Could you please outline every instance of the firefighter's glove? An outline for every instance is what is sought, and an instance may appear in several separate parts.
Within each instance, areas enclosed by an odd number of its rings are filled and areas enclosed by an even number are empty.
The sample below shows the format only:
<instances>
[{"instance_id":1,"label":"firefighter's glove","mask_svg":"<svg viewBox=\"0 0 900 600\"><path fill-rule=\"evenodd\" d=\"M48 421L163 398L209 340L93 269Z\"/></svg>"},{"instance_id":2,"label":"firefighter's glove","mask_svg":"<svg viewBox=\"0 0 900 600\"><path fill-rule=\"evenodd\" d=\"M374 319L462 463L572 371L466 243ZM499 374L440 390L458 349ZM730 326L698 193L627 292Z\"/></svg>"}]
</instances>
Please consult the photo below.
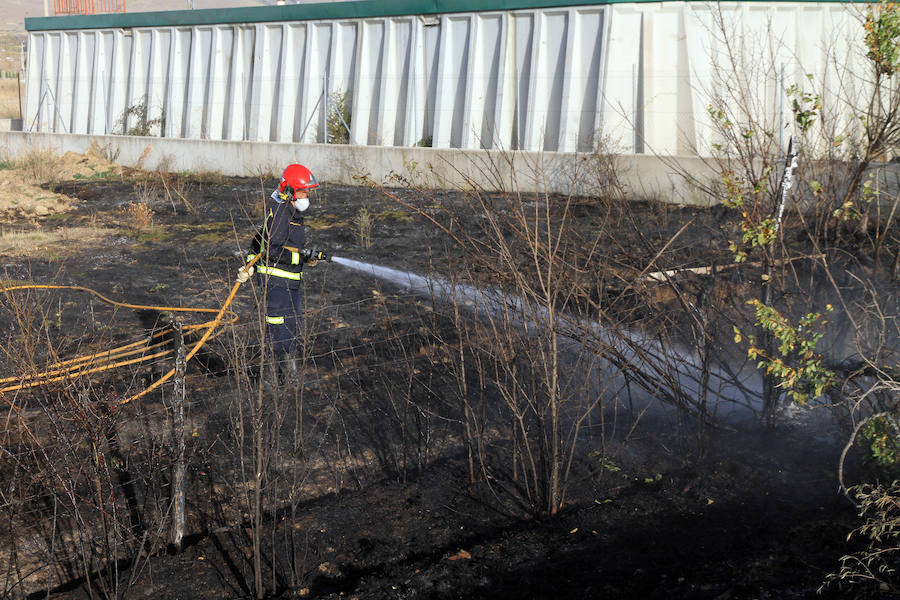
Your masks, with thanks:
<instances>
[{"instance_id":1,"label":"firefighter's glove","mask_svg":"<svg viewBox=\"0 0 900 600\"><path fill-rule=\"evenodd\" d=\"M304 260L304 264L310 266L314 266L321 260L328 260L329 258L324 250L317 249L313 249L307 248L303 250Z\"/></svg>"},{"instance_id":2,"label":"firefighter's glove","mask_svg":"<svg viewBox=\"0 0 900 600\"><path fill-rule=\"evenodd\" d=\"M236 279L240 283L245 283L250 277L254 272L254 268L251 266L245 266L239 268Z\"/></svg>"}]
</instances>

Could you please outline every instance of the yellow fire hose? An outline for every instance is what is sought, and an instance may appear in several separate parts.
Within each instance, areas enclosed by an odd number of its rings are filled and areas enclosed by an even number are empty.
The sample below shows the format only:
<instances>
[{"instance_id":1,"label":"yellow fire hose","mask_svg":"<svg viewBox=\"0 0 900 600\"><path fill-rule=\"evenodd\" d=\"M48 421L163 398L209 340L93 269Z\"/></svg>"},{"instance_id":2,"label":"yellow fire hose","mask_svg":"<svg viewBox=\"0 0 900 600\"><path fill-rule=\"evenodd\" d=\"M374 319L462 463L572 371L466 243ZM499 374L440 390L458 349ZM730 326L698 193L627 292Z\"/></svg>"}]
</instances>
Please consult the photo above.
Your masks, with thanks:
<instances>
[{"instance_id":1,"label":"yellow fire hose","mask_svg":"<svg viewBox=\"0 0 900 600\"><path fill-rule=\"evenodd\" d=\"M164 340L149 344L153 339L164 336L167 332L157 332L147 340L138 341L102 352L57 362L46 366L42 372L16 377L0 378L0 385L15 382L19 383L0 388L0 397L6 392L25 389L154 359L171 353L173 349L166 349L150 354L145 352L166 346L168 342ZM192 312L217 313L213 319L204 323L184 326L183 331L190 332L206 329L200 340L192 344L184 362L189 361L209 339L219 325L233 323L238 317L228 309L241 285L241 281L236 281L220 309L202 308L168 307L132 304L115 301L89 288L78 286L39 284L28 284L0 287L0 293L7 293L16 290L29 289L70 290L86 292L113 306L132 309L177 312ZM142 391L118 403L124 405L149 393L171 378L176 371L173 367L169 372ZM3 401L16 410L20 410L14 403L4 397ZM262 255L257 255L246 266L251 266L260 259ZM227 321L222 318L228 313L229 317ZM141 355L135 358L126 358L135 355Z\"/></svg>"}]
</instances>

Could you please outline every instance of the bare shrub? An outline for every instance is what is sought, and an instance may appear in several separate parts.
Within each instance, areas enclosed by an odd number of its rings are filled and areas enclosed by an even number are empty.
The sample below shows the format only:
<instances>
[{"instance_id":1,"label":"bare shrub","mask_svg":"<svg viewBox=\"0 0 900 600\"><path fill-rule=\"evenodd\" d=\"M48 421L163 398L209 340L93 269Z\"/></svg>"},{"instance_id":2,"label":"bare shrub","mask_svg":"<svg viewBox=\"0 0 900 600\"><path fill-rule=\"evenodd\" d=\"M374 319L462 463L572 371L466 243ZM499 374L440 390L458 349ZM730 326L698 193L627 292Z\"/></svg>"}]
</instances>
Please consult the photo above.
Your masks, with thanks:
<instances>
[{"instance_id":1,"label":"bare shrub","mask_svg":"<svg viewBox=\"0 0 900 600\"><path fill-rule=\"evenodd\" d=\"M866 542L866 549L841 557L841 569L836 573L830 574L822 589L831 588L860 590L867 589L874 594L888 593L893 595L900 593L900 582L896 568L897 562L900 557L900 482L896 481L890 484L866 484L855 487L851 490L859 506L859 515L864 523L851 533L851 537L863 538Z\"/></svg>"},{"instance_id":2,"label":"bare shrub","mask_svg":"<svg viewBox=\"0 0 900 600\"><path fill-rule=\"evenodd\" d=\"M96 141L92 141L86 154L95 156L102 159L107 162L114 163L118 160L121 150L118 146L114 147L112 143L104 144L100 144Z\"/></svg>"},{"instance_id":3,"label":"bare shrub","mask_svg":"<svg viewBox=\"0 0 900 600\"><path fill-rule=\"evenodd\" d=\"M471 480L482 481L501 505L518 514L554 514L564 507L569 477L580 442L589 437L601 445L622 423L604 417L643 392L703 421L712 421L718 395L704 396L706 386L721 391L723 375L713 375L711 346L705 368L679 347L677 331L667 312L650 322L638 312L645 303L654 303L652 287L639 280L644 273L678 258L666 254L681 231L666 234L637 255L622 255L623 223L640 235L654 227L647 222L636 228L625 204L610 198L586 200L576 196L553 197L543 194L524 194L516 188L490 194L472 183L460 202L451 202L421 188L400 194L384 188L381 192L417 213L444 233L448 252L437 260L449 266L450 282L435 283L436 300L450 303L455 339L442 338L456 381L463 431L468 447ZM647 407L632 404L626 421L634 420L625 430L633 427ZM575 226L586 211L598 224L594 229ZM487 173L503 173L503 165L486 165ZM407 186L416 178L404 176L396 180ZM533 176L541 178L540 164Z\"/></svg>"},{"instance_id":4,"label":"bare shrub","mask_svg":"<svg viewBox=\"0 0 900 600\"><path fill-rule=\"evenodd\" d=\"M159 170L157 172L166 197L172 205L173 212L178 212L176 201L181 204L189 214L196 214L196 209L191 199L194 190L194 186L188 178L181 175Z\"/></svg>"},{"instance_id":5,"label":"bare shrub","mask_svg":"<svg viewBox=\"0 0 900 600\"><path fill-rule=\"evenodd\" d=\"M266 181L279 180L281 176L284 165L271 161L265 164L257 164L249 170L253 177L261 181Z\"/></svg>"},{"instance_id":6,"label":"bare shrub","mask_svg":"<svg viewBox=\"0 0 900 600\"><path fill-rule=\"evenodd\" d=\"M142 431L130 412L114 412L109 401L112 388L95 386L90 378L74 375L62 382L4 396L20 408L9 412L2 433L2 471L6 484L0 496L0 506L6 518L0 529L7 543L0 552L9 568L2 590L12 598L34 590L46 592L71 577L81 577L87 593L107 598L123 598L140 573L146 557L158 549L167 507L159 494L160 462L149 460L154 450L151 443L146 456L129 442L133 435L154 436ZM0 322L4 323L5 343L0 359L4 371L22 373L25 378L41 373L57 356L80 351L90 353L112 345L102 333L71 339L61 333L93 326L79 318L85 314L80 307L68 307L43 293L30 290L5 293L0 300ZM133 464L141 464L139 471L130 471ZM127 394L127 386L117 390Z\"/></svg>"},{"instance_id":7,"label":"bare shrub","mask_svg":"<svg viewBox=\"0 0 900 600\"><path fill-rule=\"evenodd\" d=\"M162 110L157 118L151 118L146 99L142 99L141 101L125 108L116 123L116 127L122 135L141 136L158 135L159 131L164 129L165 125L165 114Z\"/></svg>"},{"instance_id":8,"label":"bare shrub","mask_svg":"<svg viewBox=\"0 0 900 600\"><path fill-rule=\"evenodd\" d=\"M345 144L349 143L350 137L351 109L350 111L350 91L337 91L332 93L328 101L328 110L326 116L326 143Z\"/></svg>"},{"instance_id":9,"label":"bare shrub","mask_svg":"<svg viewBox=\"0 0 900 600\"><path fill-rule=\"evenodd\" d=\"M159 197L159 189L151 183L137 183L134 188L134 194L136 198L136 203L144 205L149 207L155 204Z\"/></svg>"},{"instance_id":10,"label":"bare shrub","mask_svg":"<svg viewBox=\"0 0 900 600\"><path fill-rule=\"evenodd\" d=\"M17 156L15 163L17 168L21 169L33 184L46 184L52 190L59 179L62 161L55 149L49 147L31 146L27 151Z\"/></svg>"},{"instance_id":11,"label":"bare shrub","mask_svg":"<svg viewBox=\"0 0 900 600\"><path fill-rule=\"evenodd\" d=\"M125 205L122 209L122 215L126 225L127 226L137 232L141 232L146 230L152 226L154 212L145 202L137 201Z\"/></svg>"},{"instance_id":12,"label":"bare shrub","mask_svg":"<svg viewBox=\"0 0 900 600\"><path fill-rule=\"evenodd\" d=\"M826 82L809 77L787 82L782 94L792 109L783 122L754 99L753 76L778 81L770 49L736 34L736 27L717 10L713 33L727 50L715 69L716 83L709 93L715 160L723 185L709 191L736 212L730 246L736 263L757 263L754 275L760 290L753 316L736 318L737 341L757 327L746 350L762 369L767 423L774 428L778 423L776 407L789 404L828 406L847 428L847 442L838 468L842 488L859 506L865 522L856 532L869 540L867 550L843 558L840 572L828 578L832 584L871 584L896 591L896 575L887 565L896 554L896 538L885 533L896 523L896 490L890 485L848 483L844 464L854 449L864 462L855 477L892 480L900 463L900 402L896 377L900 369L896 348L900 340L896 279L900 240L896 234L898 197L894 197L897 173L884 160L896 154L900 145L900 84L895 73L898 66L897 39L900 34L900 9L888 1L861 7L858 21L842 32L847 39L829 42ZM780 137L786 127L790 136Z\"/></svg>"},{"instance_id":13,"label":"bare shrub","mask_svg":"<svg viewBox=\"0 0 900 600\"><path fill-rule=\"evenodd\" d=\"M370 248L372 240L371 237L375 219L374 215L365 207L359 209L354 220L354 224L356 229L357 240L360 246L364 248Z\"/></svg>"}]
</instances>

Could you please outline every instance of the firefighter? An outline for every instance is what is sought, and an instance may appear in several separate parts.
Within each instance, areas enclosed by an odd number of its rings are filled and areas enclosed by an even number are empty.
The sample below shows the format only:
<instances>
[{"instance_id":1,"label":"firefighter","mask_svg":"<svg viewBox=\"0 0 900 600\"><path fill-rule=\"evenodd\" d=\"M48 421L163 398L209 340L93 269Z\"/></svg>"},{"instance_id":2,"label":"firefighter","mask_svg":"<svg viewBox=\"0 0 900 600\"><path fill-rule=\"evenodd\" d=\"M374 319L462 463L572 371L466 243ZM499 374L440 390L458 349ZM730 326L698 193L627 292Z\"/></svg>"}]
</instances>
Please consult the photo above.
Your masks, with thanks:
<instances>
[{"instance_id":1,"label":"firefighter","mask_svg":"<svg viewBox=\"0 0 900 600\"><path fill-rule=\"evenodd\" d=\"M299 164L291 164L285 168L280 183L271 196L272 200L268 206L264 223L255 236L247 262L251 262L257 254L261 255L255 266L245 265L238 270L237 281L246 282L255 271L263 288L266 306L265 315L268 342L276 365L275 376L297 381L298 377L296 355L300 338L302 303L301 279L304 266L314 267L319 260L325 258L324 253L307 249L303 215L309 206L309 192L318 187L318 182L308 168Z\"/></svg>"}]
</instances>

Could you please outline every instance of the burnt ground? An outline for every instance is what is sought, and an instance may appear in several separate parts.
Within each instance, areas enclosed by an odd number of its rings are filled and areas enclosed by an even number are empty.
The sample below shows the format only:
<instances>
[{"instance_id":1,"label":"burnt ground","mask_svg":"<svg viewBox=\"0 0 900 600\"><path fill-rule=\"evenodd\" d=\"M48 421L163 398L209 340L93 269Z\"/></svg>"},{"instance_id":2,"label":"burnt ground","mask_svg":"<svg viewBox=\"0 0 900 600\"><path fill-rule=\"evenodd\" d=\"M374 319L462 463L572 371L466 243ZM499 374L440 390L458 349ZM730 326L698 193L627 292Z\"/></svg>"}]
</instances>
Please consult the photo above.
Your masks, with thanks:
<instances>
[{"instance_id":1,"label":"burnt ground","mask_svg":"<svg viewBox=\"0 0 900 600\"><path fill-rule=\"evenodd\" d=\"M853 506L838 493L836 467L843 437L802 421L786 422L770 433L749 417L736 427L713 429L702 451L691 425L671 414L645 418L637 428L621 427L602 441L587 439L574 464L565 509L554 517L528 518L507 502L498 502L483 482L469 483L464 452L453 427L433 423L425 458L412 461L392 450L391 414L365 402L365 393L385 381L378 367L402 347L381 341L415 335L432 302L336 264L319 264L306 279L306 306L316 330L305 392L310 421L303 427L321 437L296 449L295 460L306 465L292 503L279 498L264 514L264 585L273 597L348 598L578 598L754 599L851 598L854 592L831 588L816 594L825 577L838 569L840 556L853 549L845 537L857 523ZM259 220L261 189L256 179L203 181L192 188L191 207L156 197L152 227L130 229L122 211L135 195L131 181L96 181L63 183L63 191L79 200L72 211L33 223L42 229L91 225L109 234L85 247L76 240L41 257L4 256L5 279L85 285L117 299L137 304L219 306L241 261L238 245L248 243ZM257 308L252 293L242 289L234 306L242 319L232 328L240 334L217 338L201 366L190 369L191 424L186 548L180 552L160 548L123 562L121 593L134 598L252 598L253 583L250 520L233 445L235 412L225 407L239 393L231 362L234 340L252 339ZM325 186L311 210L310 238L335 254L426 274L434 241L431 229L371 189ZM719 223L722 212L634 205L643 222L660 226L651 236L663 239L688 217ZM98 591L73 569L54 581L16 589L33 597L82 598ZM153 395L126 409L120 436L137 444L154 437L148 432L129 434L132 424L165 413L164 397ZM378 216L369 249L359 247L352 220L363 203ZM130 339L148 325L144 316L122 312L112 320L111 339ZM151 372L134 370L107 384L118 398L153 378L163 365ZM333 378L337 364L348 370ZM73 307L84 321L84 306Z\"/></svg>"}]
</instances>

